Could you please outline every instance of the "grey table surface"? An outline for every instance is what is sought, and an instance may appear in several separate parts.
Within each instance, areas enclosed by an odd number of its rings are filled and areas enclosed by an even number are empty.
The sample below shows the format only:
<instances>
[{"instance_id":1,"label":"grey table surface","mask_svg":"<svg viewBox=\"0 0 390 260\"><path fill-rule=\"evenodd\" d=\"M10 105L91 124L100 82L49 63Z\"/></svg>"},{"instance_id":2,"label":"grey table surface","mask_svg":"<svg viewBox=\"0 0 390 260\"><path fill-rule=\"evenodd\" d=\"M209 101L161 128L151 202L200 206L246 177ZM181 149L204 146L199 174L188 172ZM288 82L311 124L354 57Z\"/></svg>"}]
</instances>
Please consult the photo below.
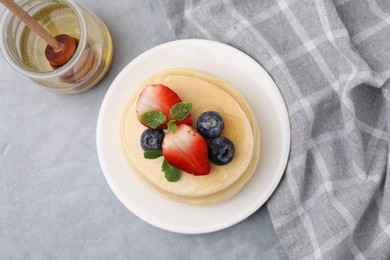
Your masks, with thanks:
<instances>
[{"instance_id":1,"label":"grey table surface","mask_svg":"<svg viewBox=\"0 0 390 260\"><path fill-rule=\"evenodd\" d=\"M110 30L114 43L114 56L111 68L105 78L94 88L84 93L76 95L60 95L44 89L16 72L8 65L0 53L0 259L285 259L286 255L275 233L265 205L247 219L229 228L208 234L194 235L177 234L162 230L148 224L137 217L121 204L111 191L102 173L97 156L95 137L97 119L100 106L105 94L116 75L133 59L146 50L162 43L175 40L166 23L157 0L123 0L109 1L79 0L87 7L103 18ZM4 8L0 7L1 14Z\"/></svg>"}]
</instances>

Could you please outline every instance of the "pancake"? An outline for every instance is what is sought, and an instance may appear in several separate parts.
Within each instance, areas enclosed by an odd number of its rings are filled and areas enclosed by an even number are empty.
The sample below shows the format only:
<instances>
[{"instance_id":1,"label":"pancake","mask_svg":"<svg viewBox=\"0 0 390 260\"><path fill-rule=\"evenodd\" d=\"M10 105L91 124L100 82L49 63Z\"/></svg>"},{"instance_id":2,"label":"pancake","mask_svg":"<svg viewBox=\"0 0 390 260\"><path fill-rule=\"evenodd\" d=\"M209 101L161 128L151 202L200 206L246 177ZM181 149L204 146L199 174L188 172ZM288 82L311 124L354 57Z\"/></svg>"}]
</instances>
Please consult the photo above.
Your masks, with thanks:
<instances>
[{"instance_id":1,"label":"pancake","mask_svg":"<svg viewBox=\"0 0 390 260\"><path fill-rule=\"evenodd\" d=\"M129 101L123 113L121 127L121 142L132 172L151 190L169 199L196 204L210 204L230 198L242 188L252 175L257 164L259 156L260 138L258 127L254 116L249 106L243 97L233 86L222 80L202 73L180 69L160 72L152 76L142 83ZM194 119L194 127L199 116L203 112L211 110L219 112L225 120L225 128L222 135L230 139L235 144L235 156L232 162L223 166L218 166L211 164L210 174L203 176L196 176L182 172L179 182L168 182L161 170L162 158L148 160L143 158L143 151L139 143L140 136L146 128L138 122L135 110L137 98L147 84L163 84L169 87L177 93L183 101L192 102L193 106L192 114Z\"/></svg>"}]
</instances>

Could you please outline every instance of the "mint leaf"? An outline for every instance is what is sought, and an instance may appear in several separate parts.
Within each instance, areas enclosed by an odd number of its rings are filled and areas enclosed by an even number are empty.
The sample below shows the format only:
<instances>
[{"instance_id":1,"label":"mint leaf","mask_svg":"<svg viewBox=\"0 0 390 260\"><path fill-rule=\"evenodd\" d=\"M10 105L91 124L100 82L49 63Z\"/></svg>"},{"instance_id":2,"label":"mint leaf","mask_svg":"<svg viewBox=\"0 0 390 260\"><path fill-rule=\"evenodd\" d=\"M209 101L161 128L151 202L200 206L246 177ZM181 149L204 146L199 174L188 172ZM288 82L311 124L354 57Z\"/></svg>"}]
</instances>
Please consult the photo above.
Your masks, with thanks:
<instances>
[{"instance_id":1,"label":"mint leaf","mask_svg":"<svg viewBox=\"0 0 390 260\"><path fill-rule=\"evenodd\" d=\"M162 150L147 150L149 151L144 151L144 158L147 159L155 159L162 156L163 154Z\"/></svg>"},{"instance_id":2,"label":"mint leaf","mask_svg":"<svg viewBox=\"0 0 390 260\"><path fill-rule=\"evenodd\" d=\"M177 168L171 165L164 159L164 160L162 164L162 170L165 174L165 177L168 182L175 182L179 180L180 178L180 170Z\"/></svg>"},{"instance_id":3,"label":"mint leaf","mask_svg":"<svg viewBox=\"0 0 390 260\"><path fill-rule=\"evenodd\" d=\"M155 110L150 110L152 111L145 112L145 113L141 115L141 119L144 124L145 124L149 127L155 129L166 122L166 117L161 111Z\"/></svg>"},{"instance_id":4,"label":"mint leaf","mask_svg":"<svg viewBox=\"0 0 390 260\"><path fill-rule=\"evenodd\" d=\"M190 113L192 109L192 103L188 102L180 102L176 104L170 109L170 114L173 120L180 121L185 119Z\"/></svg>"},{"instance_id":5,"label":"mint leaf","mask_svg":"<svg viewBox=\"0 0 390 260\"><path fill-rule=\"evenodd\" d=\"M176 123L175 125L175 120L170 120L168 123L168 131L172 133L175 133L177 128Z\"/></svg>"}]
</instances>

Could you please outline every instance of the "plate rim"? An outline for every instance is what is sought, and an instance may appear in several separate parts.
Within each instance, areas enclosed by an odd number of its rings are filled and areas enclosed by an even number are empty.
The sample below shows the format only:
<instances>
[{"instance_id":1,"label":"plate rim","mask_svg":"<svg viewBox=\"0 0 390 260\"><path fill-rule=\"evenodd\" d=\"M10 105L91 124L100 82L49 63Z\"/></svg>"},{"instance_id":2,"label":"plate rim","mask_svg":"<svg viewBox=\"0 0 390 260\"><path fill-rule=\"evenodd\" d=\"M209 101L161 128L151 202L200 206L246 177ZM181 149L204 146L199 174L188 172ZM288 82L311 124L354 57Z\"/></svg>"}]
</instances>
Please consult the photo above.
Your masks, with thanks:
<instances>
[{"instance_id":1,"label":"plate rim","mask_svg":"<svg viewBox=\"0 0 390 260\"><path fill-rule=\"evenodd\" d=\"M166 42L153 47L145 51L136 57L124 66L112 82L107 90L99 110L96 129L96 143L98 158L103 174L111 190L120 202L131 212L139 218L153 226L171 232L185 234L203 234L218 231L234 225L242 221L251 215L265 204L277 187L283 177L290 151L291 145L291 126L287 108L284 98L272 77L263 67L250 56L236 48L227 44L215 41L203 39L183 39ZM279 164L275 176L269 184L268 188L256 202L250 207L236 215L235 218L208 225L201 227L179 227L161 220L157 217L145 211L126 197L116 185L114 181L108 172L109 170L102 154L102 144L100 141L102 137L102 126L103 114L117 85L128 71L139 63L146 57L167 48L182 47L183 45L187 47L195 45L201 45L203 46L212 45L225 48L238 54L244 57L260 70L267 74L275 86L274 90L277 95L278 102L280 102L282 121L286 127L282 132L283 137L286 138L285 147L283 147L283 153L280 157Z\"/></svg>"}]
</instances>

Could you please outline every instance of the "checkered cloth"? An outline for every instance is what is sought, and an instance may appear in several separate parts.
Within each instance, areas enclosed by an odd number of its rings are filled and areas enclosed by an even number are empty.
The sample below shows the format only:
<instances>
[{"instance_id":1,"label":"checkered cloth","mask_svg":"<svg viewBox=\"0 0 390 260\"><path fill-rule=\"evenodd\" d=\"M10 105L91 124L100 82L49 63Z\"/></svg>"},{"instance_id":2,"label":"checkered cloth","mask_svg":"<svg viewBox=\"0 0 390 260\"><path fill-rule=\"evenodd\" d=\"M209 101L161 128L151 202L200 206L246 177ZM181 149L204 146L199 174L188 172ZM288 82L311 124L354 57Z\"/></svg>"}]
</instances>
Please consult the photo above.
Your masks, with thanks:
<instances>
[{"instance_id":1,"label":"checkered cloth","mask_svg":"<svg viewBox=\"0 0 390 260\"><path fill-rule=\"evenodd\" d=\"M160 0L169 24L177 38L205 38L226 43L244 51L258 61L271 75L276 82L288 107L292 130L291 154L283 179L267 204L276 231L290 259L390 259L390 178L386 178L390 168L389 162L390 84L390 0L184 0Z\"/></svg>"}]
</instances>

